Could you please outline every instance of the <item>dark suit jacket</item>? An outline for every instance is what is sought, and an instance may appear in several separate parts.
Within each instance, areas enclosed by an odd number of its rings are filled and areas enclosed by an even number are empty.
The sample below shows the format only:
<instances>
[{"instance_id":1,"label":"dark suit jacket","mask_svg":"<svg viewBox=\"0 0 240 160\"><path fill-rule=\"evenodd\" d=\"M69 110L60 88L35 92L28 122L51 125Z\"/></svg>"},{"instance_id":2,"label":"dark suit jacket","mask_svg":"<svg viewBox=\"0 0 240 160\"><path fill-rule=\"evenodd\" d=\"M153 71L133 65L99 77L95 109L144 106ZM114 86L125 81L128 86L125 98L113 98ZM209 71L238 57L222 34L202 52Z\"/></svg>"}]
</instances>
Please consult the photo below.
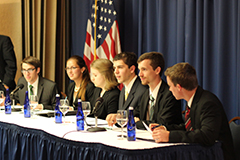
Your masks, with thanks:
<instances>
[{"instance_id":1,"label":"dark suit jacket","mask_svg":"<svg viewBox=\"0 0 240 160\"><path fill-rule=\"evenodd\" d=\"M148 87L149 86L144 86L142 85L139 77L137 77L131 89L127 99L125 103L125 87L123 87L120 93L119 100L119 109L122 110L128 110L129 106L131 106L135 108L138 106L141 100L143 93L147 91Z\"/></svg>"},{"instance_id":2,"label":"dark suit jacket","mask_svg":"<svg viewBox=\"0 0 240 160\"><path fill-rule=\"evenodd\" d=\"M213 94L211 92L204 90L199 86L194 96L190 112L191 122L191 126L193 127L193 131L186 131L184 124L167 126L168 130L170 130L169 142L175 142L198 143L206 146L210 146L214 144L216 140L222 141L222 147L224 154L224 158L227 160L234 159L234 155L233 142L226 115L222 105L218 98Z\"/></svg>"},{"instance_id":3,"label":"dark suit jacket","mask_svg":"<svg viewBox=\"0 0 240 160\"><path fill-rule=\"evenodd\" d=\"M78 99L75 99L75 100L73 104L73 95L75 86L75 82L73 82L69 84L68 89L66 94L68 98L70 106L74 106L74 109L77 110L78 103ZM92 82L89 82L86 87L86 90L85 95L86 101L87 101L91 102L89 103L92 104L92 94L93 96L95 86L94 85Z\"/></svg>"},{"instance_id":4,"label":"dark suit jacket","mask_svg":"<svg viewBox=\"0 0 240 160\"><path fill-rule=\"evenodd\" d=\"M162 83L158 92L157 98L154 107L153 121L146 120L146 114L148 110L149 102L149 90L148 90L143 94L140 105L134 110L134 117L139 117L140 119L141 120L136 123L138 129L145 129L145 128L142 123L143 120L148 125L151 123L156 123L165 125L172 124L178 124L183 123L181 111L181 102L176 100L172 94L169 90L169 88L165 81L162 81Z\"/></svg>"},{"instance_id":5,"label":"dark suit jacket","mask_svg":"<svg viewBox=\"0 0 240 160\"><path fill-rule=\"evenodd\" d=\"M39 76L38 91L37 95L39 100L38 101L39 104L43 104L44 108L44 109L48 109L52 110L55 108L56 100L56 94L58 94L58 91L56 83L45 78ZM16 102L21 104L22 105L24 104L25 98L25 93L28 89L28 84L24 77L20 77L18 81L18 85L21 84L22 84L24 85L23 89L19 90L15 95Z\"/></svg>"},{"instance_id":6,"label":"dark suit jacket","mask_svg":"<svg viewBox=\"0 0 240 160\"><path fill-rule=\"evenodd\" d=\"M13 49L13 45L10 38L6 36L0 35L0 80L4 83L9 87L10 92L14 89L16 85L14 80L15 78L17 67L16 63L16 59L15 54ZM5 92L5 89L1 83L0 84L0 90L4 90Z\"/></svg>"},{"instance_id":7,"label":"dark suit jacket","mask_svg":"<svg viewBox=\"0 0 240 160\"><path fill-rule=\"evenodd\" d=\"M103 98L103 102L96 108L97 112L98 118L103 119L105 120L107 115L111 113L117 113L118 107L119 96L120 92L118 88L116 87L113 89L105 92L102 98ZM100 95L102 89L96 87L94 90L93 99L92 99L95 103L97 99ZM90 117L94 117L94 114L92 113L93 109L95 104L91 104L93 107L91 109L91 113L89 115Z\"/></svg>"}]
</instances>

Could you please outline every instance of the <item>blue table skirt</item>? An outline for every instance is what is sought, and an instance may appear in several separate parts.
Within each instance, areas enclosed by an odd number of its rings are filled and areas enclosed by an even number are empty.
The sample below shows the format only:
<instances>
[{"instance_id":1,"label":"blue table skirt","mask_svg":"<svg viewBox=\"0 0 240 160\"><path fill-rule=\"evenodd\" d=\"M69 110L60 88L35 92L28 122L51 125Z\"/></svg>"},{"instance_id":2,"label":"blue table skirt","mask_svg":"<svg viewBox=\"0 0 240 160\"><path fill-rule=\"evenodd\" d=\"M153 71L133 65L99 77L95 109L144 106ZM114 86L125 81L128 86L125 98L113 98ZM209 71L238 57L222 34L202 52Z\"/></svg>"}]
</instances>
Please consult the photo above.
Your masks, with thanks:
<instances>
[{"instance_id":1,"label":"blue table skirt","mask_svg":"<svg viewBox=\"0 0 240 160\"><path fill-rule=\"evenodd\" d=\"M186 160L190 159L197 160L223 160L223 155L221 147L221 143L217 143L213 146L209 147L203 147L199 145L195 144L189 145L173 146L141 150L131 150L121 149L113 147L98 143L93 143L77 142L60 138L49 134L44 131L33 129L26 128L22 127L12 124L0 122L0 160L12 160L16 159L25 160L52 160L61 159L68 160L66 159L79 160L137 160L158 160Z\"/></svg>"}]
</instances>

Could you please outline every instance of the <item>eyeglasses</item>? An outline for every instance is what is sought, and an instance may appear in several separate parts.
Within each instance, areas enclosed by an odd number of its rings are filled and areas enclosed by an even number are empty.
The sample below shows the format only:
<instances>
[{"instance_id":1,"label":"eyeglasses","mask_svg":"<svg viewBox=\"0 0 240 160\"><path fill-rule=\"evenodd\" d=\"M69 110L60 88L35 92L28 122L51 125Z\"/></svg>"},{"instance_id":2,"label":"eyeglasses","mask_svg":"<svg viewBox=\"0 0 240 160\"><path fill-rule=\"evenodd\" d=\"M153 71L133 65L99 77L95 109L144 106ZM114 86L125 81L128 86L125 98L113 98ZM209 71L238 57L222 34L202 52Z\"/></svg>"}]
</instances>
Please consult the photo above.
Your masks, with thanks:
<instances>
[{"instance_id":1,"label":"eyeglasses","mask_svg":"<svg viewBox=\"0 0 240 160\"><path fill-rule=\"evenodd\" d=\"M67 71L74 70L80 67L68 67L64 69Z\"/></svg>"},{"instance_id":2,"label":"eyeglasses","mask_svg":"<svg viewBox=\"0 0 240 160\"><path fill-rule=\"evenodd\" d=\"M37 68L34 68L26 70L22 70L20 71L24 74L25 73L31 73Z\"/></svg>"}]
</instances>

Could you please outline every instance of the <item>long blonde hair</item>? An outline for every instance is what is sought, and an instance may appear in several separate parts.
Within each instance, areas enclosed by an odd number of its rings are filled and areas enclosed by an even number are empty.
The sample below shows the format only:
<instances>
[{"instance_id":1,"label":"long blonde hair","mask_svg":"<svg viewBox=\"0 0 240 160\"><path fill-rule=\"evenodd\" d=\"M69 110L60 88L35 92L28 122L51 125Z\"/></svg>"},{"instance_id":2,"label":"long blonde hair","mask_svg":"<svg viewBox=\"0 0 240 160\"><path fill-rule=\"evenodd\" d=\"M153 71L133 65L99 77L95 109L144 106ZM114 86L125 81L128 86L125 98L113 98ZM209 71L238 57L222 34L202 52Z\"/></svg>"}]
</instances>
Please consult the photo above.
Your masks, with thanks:
<instances>
[{"instance_id":1,"label":"long blonde hair","mask_svg":"<svg viewBox=\"0 0 240 160\"><path fill-rule=\"evenodd\" d=\"M105 88L106 91L110 90L116 87L118 84L117 80L114 74L114 71L113 64L110 60L106 59L96 59L98 60L94 60L91 64L91 68L97 69L100 73L105 79L106 83Z\"/></svg>"},{"instance_id":2,"label":"long blonde hair","mask_svg":"<svg viewBox=\"0 0 240 160\"><path fill-rule=\"evenodd\" d=\"M86 99L85 95L86 91L87 84L90 82L91 82L89 73L88 68L86 65L86 64L82 57L78 56L79 55L75 55L71 57L66 61L68 62L70 60L76 60L78 66L81 68L85 67L85 69L82 74L82 81L80 85L81 86L79 91L78 94L78 99L82 99L80 100L85 101Z\"/></svg>"}]
</instances>

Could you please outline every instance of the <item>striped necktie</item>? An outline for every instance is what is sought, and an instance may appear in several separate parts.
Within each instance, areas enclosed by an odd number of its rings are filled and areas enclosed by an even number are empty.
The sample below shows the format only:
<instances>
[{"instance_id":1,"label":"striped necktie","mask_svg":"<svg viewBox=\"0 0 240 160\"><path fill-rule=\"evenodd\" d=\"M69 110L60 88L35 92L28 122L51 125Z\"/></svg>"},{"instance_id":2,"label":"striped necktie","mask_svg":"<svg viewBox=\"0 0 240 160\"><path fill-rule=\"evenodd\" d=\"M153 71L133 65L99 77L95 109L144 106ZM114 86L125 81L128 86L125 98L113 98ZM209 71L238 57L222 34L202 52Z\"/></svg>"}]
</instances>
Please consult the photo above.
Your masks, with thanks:
<instances>
[{"instance_id":1,"label":"striped necktie","mask_svg":"<svg viewBox=\"0 0 240 160\"><path fill-rule=\"evenodd\" d=\"M29 85L30 93L30 95L33 95L33 86L31 85Z\"/></svg>"},{"instance_id":2,"label":"striped necktie","mask_svg":"<svg viewBox=\"0 0 240 160\"><path fill-rule=\"evenodd\" d=\"M191 122L190 111L190 107L189 109L188 105L186 105L185 118L185 127L187 131L192 131L193 130L191 126Z\"/></svg>"},{"instance_id":3,"label":"striped necktie","mask_svg":"<svg viewBox=\"0 0 240 160\"><path fill-rule=\"evenodd\" d=\"M150 94L150 105L149 118L150 122L153 118L154 108L154 96L153 98L152 94Z\"/></svg>"}]
</instances>

